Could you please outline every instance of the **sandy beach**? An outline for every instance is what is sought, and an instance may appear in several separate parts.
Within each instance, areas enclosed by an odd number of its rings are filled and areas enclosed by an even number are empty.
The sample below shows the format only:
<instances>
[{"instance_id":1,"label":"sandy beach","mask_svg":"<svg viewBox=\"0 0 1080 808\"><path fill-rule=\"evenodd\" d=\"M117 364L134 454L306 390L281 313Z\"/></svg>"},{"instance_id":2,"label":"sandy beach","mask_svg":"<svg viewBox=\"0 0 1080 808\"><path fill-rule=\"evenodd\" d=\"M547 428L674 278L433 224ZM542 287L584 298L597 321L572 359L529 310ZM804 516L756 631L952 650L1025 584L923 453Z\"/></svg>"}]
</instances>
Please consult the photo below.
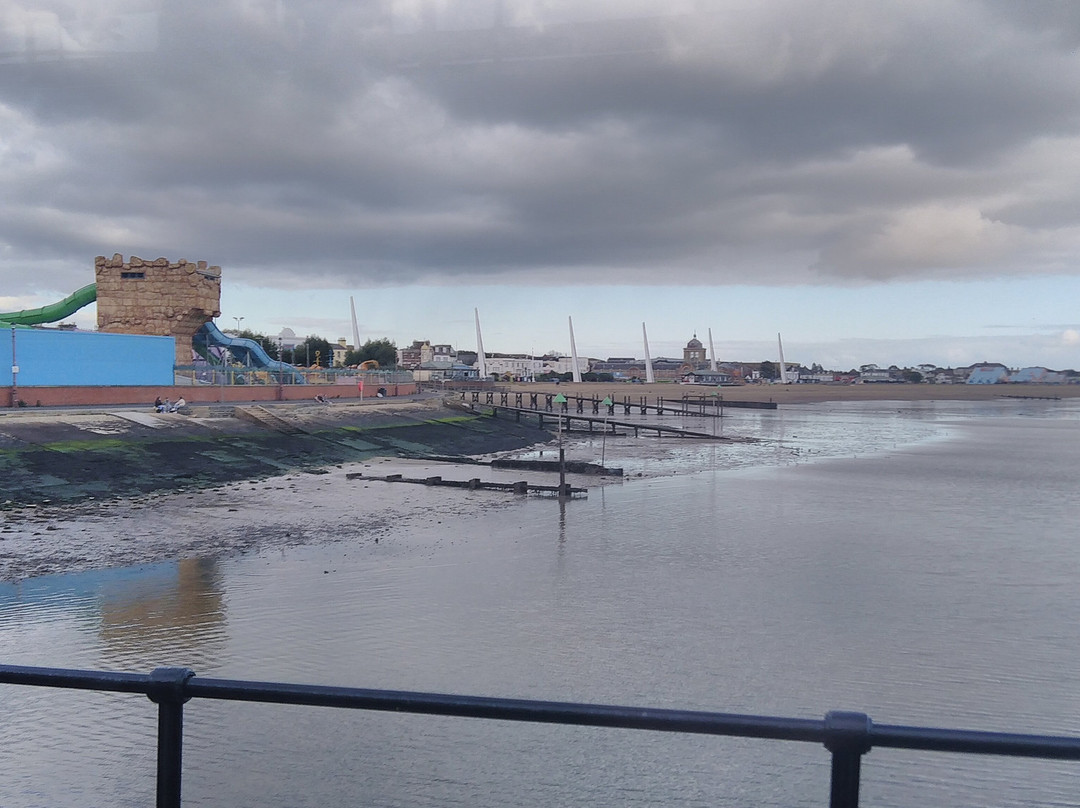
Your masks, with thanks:
<instances>
[{"instance_id":1,"label":"sandy beach","mask_svg":"<svg viewBox=\"0 0 1080 808\"><path fill-rule=\"evenodd\" d=\"M658 396L672 401L683 397L716 396L725 400L775 402L780 405L840 401L921 401L946 400L969 401L991 400L1006 397L1058 399L1080 397L1080 385L976 385L958 384L950 385L928 384L792 384L786 385L768 384L720 387L685 385L670 383L636 384L599 382L591 383L537 383L502 385L499 389L509 389L515 392L561 393L565 395L597 396L601 398L611 394L619 400L629 396L633 401L644 395L652 401Z\"/></svg>"}]
</instances>

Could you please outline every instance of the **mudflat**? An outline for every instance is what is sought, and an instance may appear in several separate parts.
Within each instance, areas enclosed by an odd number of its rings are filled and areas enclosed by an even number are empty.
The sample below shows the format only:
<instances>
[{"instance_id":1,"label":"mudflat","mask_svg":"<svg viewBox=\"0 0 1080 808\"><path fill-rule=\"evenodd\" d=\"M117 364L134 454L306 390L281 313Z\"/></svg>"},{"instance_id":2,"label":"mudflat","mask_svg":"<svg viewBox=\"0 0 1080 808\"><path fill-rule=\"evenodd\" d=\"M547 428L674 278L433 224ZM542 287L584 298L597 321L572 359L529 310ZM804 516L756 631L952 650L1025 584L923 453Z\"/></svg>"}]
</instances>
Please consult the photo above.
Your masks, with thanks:
<instances>
[{"instance_id":1,"label":"mudflat","mask_svg":"<svg viewBox=\"0 0 1080 808\"><path fill-rule=\"evenodd\" d=\"M413 524L437 524L458 514L510 507L514 498L467 494L448 496L442 489L375 482L372 478L395 473L417 478L444 474L507 481L517 480L520 474L473 465L456 469L444 461L513 452L553 441L553 433L538 428L534 419L492 418L454 406L462 397L448 391L442 396L418 400L395 399L355 404L266 406L247 413L195 407L189 414L154 414L147 409L0 410L0 581L189 557L208 557L340 540L367 547ZM1008 396L1027 398L1066 398L1080 396L1080 387L899 385L817 385L708 388L675 385L527 384L504 388L512 392L573 395L672 401L715 394L728 400L775 401L779 407L839 401L988 400ZM596 486L605 482L591 477L573 484ZM359 480L347 472L362 470Z\"/></svg>"},{"instance_id":2,"label":"mudflat","mask_svg":"<svg viewBox=\"0 0 1080 808\"><path fill-rule=\"evenodd\" d=\"M233 481L260 479L296 471L318 473L327 467L383 456L409 457L482 455L526 447L550 439L550 433L532 424L493 419L444 405L440 398L417 401L312 406L244 407L223 414L194 408L190 414L158 414L143 409L39 411L19 410L0 413L0 507L137 496L157 491L207 487Z\"/></svg>"},{"instance_id":3,"label":"mudflat","mask_svg":"<svg viewBox=\"0 0 1080 808\"><path fill-rule=\"evenodd\" d=\"M478 456L525 448L552 439L533 421L489 418L454 405L472 397L449 390L423 397L327 404L255 405L232 408L193 408L186 414L157 414L146 408L18 409L0 410L0 507L136 496L153 492L263 478L299 470L317 473L320 469L381 456L412 458ZM674 402L684 398L772 402L779 406L844 401L988 400L1005 397L1045 399L1080 397L1080 385L799 384L710 387L673 384L536 383L499 386L494 392L569 396Z\"/></svg>"}]
</instances>

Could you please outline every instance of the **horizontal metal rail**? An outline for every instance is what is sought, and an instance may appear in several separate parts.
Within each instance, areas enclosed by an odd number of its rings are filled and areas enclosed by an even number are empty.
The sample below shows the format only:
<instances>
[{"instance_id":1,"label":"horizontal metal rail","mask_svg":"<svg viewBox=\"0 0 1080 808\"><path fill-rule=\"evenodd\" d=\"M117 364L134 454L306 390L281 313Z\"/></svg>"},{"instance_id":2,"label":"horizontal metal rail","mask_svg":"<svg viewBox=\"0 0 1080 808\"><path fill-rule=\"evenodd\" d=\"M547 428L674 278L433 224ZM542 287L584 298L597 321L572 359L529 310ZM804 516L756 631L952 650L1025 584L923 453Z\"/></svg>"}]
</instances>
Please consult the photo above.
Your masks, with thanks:
<instances>
[{"instance_id":1,"label":"horizontal metal rail","mask_svg":"<svg viewBox=\"0 0 1080 808\"><path fill-rule=\"evenodd\" d=\"M196 677L188 668L160 668L145 674L0 665L0 683L147 695L159 707L157 787L157 808L179 808L181 791L183 704L193 698L299 705L569 725L617 728L821 743L832 753L831 808L857 808L861 756L874 747L1080 761L1080 737L1052 736L874 724L865 713L833 711L820 720L709 712L500 698Z\"/></svg>"}]
</instances>

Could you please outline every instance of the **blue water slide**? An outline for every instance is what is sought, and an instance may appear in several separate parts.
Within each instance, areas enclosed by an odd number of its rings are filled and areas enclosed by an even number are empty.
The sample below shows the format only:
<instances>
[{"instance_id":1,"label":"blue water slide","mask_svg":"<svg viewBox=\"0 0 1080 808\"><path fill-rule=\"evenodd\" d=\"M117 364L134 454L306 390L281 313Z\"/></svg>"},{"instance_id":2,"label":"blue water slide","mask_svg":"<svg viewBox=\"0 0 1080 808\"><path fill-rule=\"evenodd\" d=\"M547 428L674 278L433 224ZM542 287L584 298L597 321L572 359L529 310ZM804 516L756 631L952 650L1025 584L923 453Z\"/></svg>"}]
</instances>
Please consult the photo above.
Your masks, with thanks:
<instances>
[{"instance_id":1,"label":"blue water slide","mask_svg":"<svg viewBox=\"0 0 1080 808\"><path fill-rule=\"evenodd\" d=\"M273 373L280 373L284 380L289 380L295 384L304 384L306 381L301 373L292 365L271 358L259 342L245 338L231 337L222 332L213 322L206 322L192 338L197 351L200 346L225 348L238 361L246 365Z\"/></svg>"}]
</instances>

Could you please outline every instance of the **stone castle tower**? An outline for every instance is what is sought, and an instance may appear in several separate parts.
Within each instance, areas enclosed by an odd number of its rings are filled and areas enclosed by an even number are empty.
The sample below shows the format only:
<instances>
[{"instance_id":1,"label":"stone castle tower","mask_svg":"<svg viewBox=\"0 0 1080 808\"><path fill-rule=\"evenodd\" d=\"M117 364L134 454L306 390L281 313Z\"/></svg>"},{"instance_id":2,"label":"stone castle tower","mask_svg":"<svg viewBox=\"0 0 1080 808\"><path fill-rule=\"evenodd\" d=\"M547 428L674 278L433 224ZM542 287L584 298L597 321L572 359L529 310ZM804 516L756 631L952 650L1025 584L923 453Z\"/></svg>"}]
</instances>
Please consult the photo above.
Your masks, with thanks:
<instances>
[{"instance_id":1,"label":"stone castle tower","mask_svg":"<svg viewBox=\"0 0 1080 808\"><path fill-rule=\"evenodd\" d=\"M145 260L133 256L125 263L122 255L116 254L110 260L101 255L94 260L97 289L97 322L99 331L111 333L139 334L175 337L176 343L176 364L189 365L192 361L192 337L202 325L220 314L221 267L208 265L204 260L193 264L182 258L174 263L164 258Z\"/></svg>"}]
</instances>

